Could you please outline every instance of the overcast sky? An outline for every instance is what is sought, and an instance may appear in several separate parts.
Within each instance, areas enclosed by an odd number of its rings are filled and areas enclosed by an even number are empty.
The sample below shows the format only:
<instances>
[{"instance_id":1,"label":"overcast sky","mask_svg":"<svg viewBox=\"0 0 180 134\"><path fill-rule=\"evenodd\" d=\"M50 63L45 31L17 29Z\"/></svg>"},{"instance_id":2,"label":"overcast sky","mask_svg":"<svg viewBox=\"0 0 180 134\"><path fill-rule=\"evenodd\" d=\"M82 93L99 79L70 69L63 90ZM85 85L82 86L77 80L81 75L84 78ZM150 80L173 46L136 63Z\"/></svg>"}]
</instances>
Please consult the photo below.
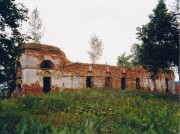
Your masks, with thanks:
<instances>
[{"instance_id":1,"label":"overcast sky","mask_svg":"<svg viewBox=\"0 0 180 134\"><path fill-rule=\"evenodd\" d=\"M51 45L57 46L64 51L68 59L74 62L79 62L90 63L89 57L87 53L90 49L89 41L92 34L96 34L102 40L104 48L102 57L97 63L104 64L116 65L117 61L117 57L124 52L130 55L130 49L133 43L137 43L138 41L136 38L136 28L141 26L149 21L148 15L152 13L152 11L156 6L159 0L20 0L29 10L29 14L37 7L43 19L43 25L46 29L41 43ZM29 25L24 24L25 32ZM167 2L170 1L172 2L174 0L167 0ZM168 2L167 5L171 5Z\"/></svg>"}]
</instances>

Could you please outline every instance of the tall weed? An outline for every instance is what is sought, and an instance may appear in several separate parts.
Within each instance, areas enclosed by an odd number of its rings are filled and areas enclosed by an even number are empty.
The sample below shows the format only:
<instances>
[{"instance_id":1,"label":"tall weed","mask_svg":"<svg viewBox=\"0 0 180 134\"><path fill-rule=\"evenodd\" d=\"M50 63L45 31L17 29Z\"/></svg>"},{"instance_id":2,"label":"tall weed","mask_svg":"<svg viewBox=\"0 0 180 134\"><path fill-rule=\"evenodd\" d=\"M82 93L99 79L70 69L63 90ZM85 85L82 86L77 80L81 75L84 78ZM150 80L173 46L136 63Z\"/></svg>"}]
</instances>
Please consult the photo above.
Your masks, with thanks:
<instances>
[{"instance_id":1,"label":"tall weed","mask_svg":"<svg viewBox=\"0 0 180 134\"><path fill-rule=\"evenodd\" d=\"M139 91L124 91L116 89L92 89L90 90L82 89L80 90L72 91L54 92L46 94L28 96L26 97L20 97L2 100L0 102L0 133L18 133L25 134L32 133L54 133L66 134L73 133L94 134L98 133L99 134L120 133L124 134L129 133L158 133L162 134L167 133L179 133L179 96L166 94L149 92Z\"/></svg>"}]
</instances>

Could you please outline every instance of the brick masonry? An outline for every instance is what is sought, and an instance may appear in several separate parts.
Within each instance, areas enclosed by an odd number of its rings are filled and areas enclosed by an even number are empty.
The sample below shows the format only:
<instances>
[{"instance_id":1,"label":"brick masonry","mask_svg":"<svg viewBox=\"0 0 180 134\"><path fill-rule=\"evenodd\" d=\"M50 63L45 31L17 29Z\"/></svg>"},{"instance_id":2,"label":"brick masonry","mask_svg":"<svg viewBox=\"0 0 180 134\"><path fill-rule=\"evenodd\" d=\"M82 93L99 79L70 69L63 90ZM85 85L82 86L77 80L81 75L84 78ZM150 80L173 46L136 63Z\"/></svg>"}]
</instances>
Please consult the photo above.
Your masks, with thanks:
<instances>
[{"instance_id":1,"label":"brick masonry","mask_svg":"<svg viewBox=\"0 0 180 134\"><path fill-rule=\"evenodd\" d=\"M154 91L154 82L150 79L150 75L146 70L139 66L130 68L130 67L117 66L113 66L102 64L96 64L76 63L69 61L66 57L65 53L60 49L56 47L48 45L39 44L35 44L29 43L31 44L20 44L24 51L21 56L17 65L17 76L16 74L17 82L16 80L17 87L21 92L22 94L26 95L31 93L33 94L47 92L57 90L71 89L72 90L82 88L111 88L129 90L136 90L134 89L143 90L147 90ZM156 86L156 90L159 92L170 92L175 93L174 76L173 70L168 73L169 74L160 72L159 77L155 82Z\"/></svg>"}]
</instances>

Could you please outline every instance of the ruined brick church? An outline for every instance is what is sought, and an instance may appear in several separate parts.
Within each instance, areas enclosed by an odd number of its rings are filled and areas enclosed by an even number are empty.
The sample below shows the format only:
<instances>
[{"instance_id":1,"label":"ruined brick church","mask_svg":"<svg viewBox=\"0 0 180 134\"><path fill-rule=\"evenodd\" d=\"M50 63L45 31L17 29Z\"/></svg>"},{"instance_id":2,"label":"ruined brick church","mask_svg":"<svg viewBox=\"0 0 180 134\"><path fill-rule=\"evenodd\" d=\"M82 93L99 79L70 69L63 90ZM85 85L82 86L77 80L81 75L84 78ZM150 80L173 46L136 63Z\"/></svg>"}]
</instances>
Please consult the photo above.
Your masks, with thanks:
<instances>
[{"instance_id":1,"label":"ruined brick church","mask_svg":"<svg viewBox=\"0 0 180 134\"><path fill-rule=\"evenodd\" d=\"M21 56L17 65L16 84L16 88L20 90L23 94L36 93L46 93L50 91L58 90L71 89L71 90L83 88L112 88L124 90L147 90L154 91L154 82L150 78L150 74L146 70L141 67L131 67L117 66L113 66L102 64L98 64L76 63L72 62L67 59L65 53L59 48L52 46L48 45L38 44L28 43L30 44L22 44L21 46L24 51ZM174 79L175 77L173 71L171 71L168 74L160 72L159 77L155 82L156 89L160 92L166 92L168 91L174 93Z\"/></svg>"}]
</instances>

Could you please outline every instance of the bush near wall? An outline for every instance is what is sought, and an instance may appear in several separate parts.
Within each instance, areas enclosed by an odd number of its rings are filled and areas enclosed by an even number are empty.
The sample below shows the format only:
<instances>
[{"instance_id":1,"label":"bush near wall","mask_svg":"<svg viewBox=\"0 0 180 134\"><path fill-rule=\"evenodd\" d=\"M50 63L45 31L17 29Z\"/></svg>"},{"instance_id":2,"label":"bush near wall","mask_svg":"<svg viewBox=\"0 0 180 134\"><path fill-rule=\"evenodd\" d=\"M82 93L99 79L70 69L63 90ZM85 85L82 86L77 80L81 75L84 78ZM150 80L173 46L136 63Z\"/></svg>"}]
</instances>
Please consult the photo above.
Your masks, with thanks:
<instances>
[{"instance_id":1,"label":"bush near wall","mask_svg":"<svg viewBox=\"0 0 180 134\"><path fill-rule=\"evenodd\" d=\"M26 133L27 134L37 133L50 134L48 133L54 134L58 133L63 134L73 133L92 134L107 134L111 133L115 134L138 133L136 134L143 133L173 134L179 132L179 119L180 115L179 108L180 107L178 95L174 95L157 93L140 91L127 91L108 89L100 89L96 90L84 89L74 91L52 92L48 94L41 94L23 97L23 96L15 98L0 100L0 133L5 134L5 133L12 134L20 133L22 134Z\"/></svg>"}]
</instances>

